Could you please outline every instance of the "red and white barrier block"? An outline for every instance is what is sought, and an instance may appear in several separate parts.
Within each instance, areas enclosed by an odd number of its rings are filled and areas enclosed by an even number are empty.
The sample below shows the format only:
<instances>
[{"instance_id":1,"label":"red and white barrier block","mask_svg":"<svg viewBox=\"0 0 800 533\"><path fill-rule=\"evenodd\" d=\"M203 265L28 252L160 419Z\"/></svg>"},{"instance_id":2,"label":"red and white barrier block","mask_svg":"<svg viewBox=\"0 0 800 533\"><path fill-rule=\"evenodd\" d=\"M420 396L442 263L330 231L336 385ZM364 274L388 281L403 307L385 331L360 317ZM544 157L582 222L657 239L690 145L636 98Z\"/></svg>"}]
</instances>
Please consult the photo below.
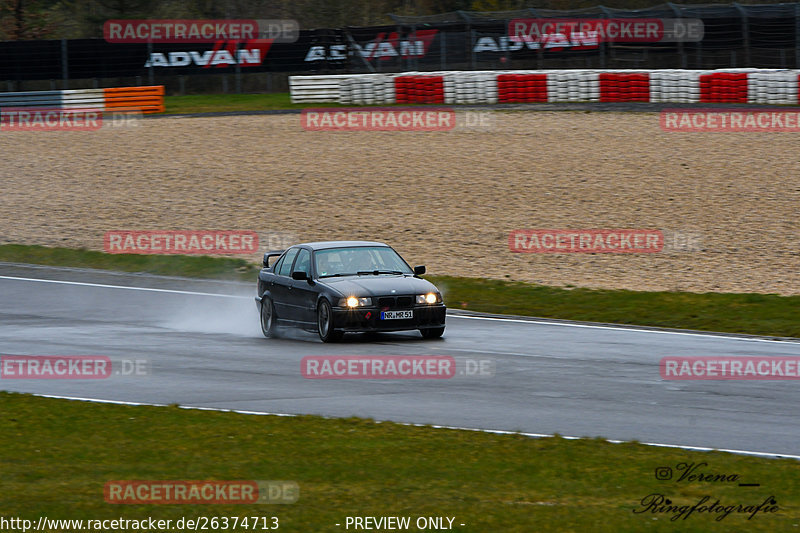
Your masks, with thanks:
<instances>
[{"instance_id":1,"label":"red and white barrier block","mask_svg":"<svg viewBox=\"0 0 800 533\"><path fill-rule=\"evenodd\" d=\"M400 104L480 104L546 102L641 102L664 103L740 103L798 105L800 70L737 69L721 70L666 70L550 70L410 72L392 74L364 74L317 76L290 76L291 100L296 103L313 102L335 102L360 105Z\"/></svg>"}]
</instances>

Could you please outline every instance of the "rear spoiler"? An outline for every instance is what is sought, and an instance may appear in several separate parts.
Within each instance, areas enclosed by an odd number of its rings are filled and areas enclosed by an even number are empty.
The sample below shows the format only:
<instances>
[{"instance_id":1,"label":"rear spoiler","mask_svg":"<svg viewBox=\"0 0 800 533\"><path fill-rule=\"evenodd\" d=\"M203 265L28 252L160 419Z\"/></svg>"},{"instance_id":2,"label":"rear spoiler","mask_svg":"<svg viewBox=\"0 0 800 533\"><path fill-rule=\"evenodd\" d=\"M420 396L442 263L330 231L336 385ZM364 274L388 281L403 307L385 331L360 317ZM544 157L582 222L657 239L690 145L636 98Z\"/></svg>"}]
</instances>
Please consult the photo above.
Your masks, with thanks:
<instances>
[{"instance_id":1,"label":"rear spoiler","mask_svg":"<svg viewBox=\"0 0 800 533\"><path fill-rule=\"evenodd\" d=\"M262 263L264 268L270 268L269 259L273 257L278 257L282 255L286 250L271 250L273 251L268 251L264 254Z\"/></svg>"}]
</instances>

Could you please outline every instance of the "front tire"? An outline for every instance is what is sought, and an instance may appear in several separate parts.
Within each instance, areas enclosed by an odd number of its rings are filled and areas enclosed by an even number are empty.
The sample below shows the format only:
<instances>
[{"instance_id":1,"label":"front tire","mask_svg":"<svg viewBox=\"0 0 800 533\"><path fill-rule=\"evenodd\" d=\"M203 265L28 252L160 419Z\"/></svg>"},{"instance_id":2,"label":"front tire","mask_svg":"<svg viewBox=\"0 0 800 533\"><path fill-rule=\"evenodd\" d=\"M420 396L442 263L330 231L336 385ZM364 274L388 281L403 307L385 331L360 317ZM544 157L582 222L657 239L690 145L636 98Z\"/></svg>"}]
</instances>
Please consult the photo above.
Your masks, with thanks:
<instances>
[{"instance_id":1,"label":"front tire","mask_svg":"<svg viewBox=\"0 0 800 533\"><path fill-rule=\"evenodd\" d=\"M323 299L318 305L317 314L318 334L321 340L326 343L335 341L340 339L343 335L342 331L338 331L333 328L333 314L331 306L328 301Z\"/></svg>"},{"instance_id":2,"label":"front tire","mask_svg":"<svg viewBox=\"0 0 800 533\"><path fill-rule=\"evenodd\" d=\"M276 336L275 315L274 306L270 298L263 296L261 302L260 321L263 335L268 338L273 338Z\"/></svg>"},{"instance_id":3,"label":"front tire","mask_svg":"<svg viewBox=\"0 0 800 533\"><path fill-rule=\"evenodd\" d=\"M435 328L421 329L420 331L423 338L427 339L431 339L440 338L443 334L445 330L444 326L439 328Z\"/></svg>"}]
</instances>

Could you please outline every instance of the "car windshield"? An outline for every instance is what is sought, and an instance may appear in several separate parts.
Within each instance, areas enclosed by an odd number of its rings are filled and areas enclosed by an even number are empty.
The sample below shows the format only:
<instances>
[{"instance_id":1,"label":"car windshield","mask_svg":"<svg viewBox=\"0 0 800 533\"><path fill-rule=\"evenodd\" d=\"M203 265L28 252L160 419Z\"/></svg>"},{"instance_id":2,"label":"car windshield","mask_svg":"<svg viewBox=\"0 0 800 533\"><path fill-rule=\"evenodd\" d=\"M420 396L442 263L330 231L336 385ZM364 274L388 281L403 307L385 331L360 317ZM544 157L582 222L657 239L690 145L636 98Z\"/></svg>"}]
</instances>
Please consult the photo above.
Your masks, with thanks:
<instances>
[{"instance_id":1,"label":"car windshield","mask_svg":"<svg viewBox=\"0 0 800 533\"><path fill-rule=\"evenodd\" d=\"M318 276L323 277L354 275L413 274L412 270L402 258L390 247L373 247L365 246L319 250L314 253L315 268Z\"/></svg>"}]
</instances>

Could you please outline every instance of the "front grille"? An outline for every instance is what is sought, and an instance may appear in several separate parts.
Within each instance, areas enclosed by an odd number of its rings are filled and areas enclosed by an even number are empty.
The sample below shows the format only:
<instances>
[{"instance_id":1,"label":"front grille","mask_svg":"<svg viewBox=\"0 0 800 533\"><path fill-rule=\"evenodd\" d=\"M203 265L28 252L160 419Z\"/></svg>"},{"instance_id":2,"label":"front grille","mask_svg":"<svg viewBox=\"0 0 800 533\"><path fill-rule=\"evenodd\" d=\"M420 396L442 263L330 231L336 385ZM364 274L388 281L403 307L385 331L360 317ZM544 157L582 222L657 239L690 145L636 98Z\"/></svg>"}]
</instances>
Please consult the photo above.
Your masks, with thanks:
<instances>
[{"instance_id":1,"label":"front grille","mask_svg":"<svg viewBox=\"0 0 800 533\"><path fill-rule=\"evenodd\" d=\"M382 308L397 309L407 309L412 308L414 300L413 296L401 296L397 297L381 297L377 299L378 307Z\"/></svg>"}]
</instances>

